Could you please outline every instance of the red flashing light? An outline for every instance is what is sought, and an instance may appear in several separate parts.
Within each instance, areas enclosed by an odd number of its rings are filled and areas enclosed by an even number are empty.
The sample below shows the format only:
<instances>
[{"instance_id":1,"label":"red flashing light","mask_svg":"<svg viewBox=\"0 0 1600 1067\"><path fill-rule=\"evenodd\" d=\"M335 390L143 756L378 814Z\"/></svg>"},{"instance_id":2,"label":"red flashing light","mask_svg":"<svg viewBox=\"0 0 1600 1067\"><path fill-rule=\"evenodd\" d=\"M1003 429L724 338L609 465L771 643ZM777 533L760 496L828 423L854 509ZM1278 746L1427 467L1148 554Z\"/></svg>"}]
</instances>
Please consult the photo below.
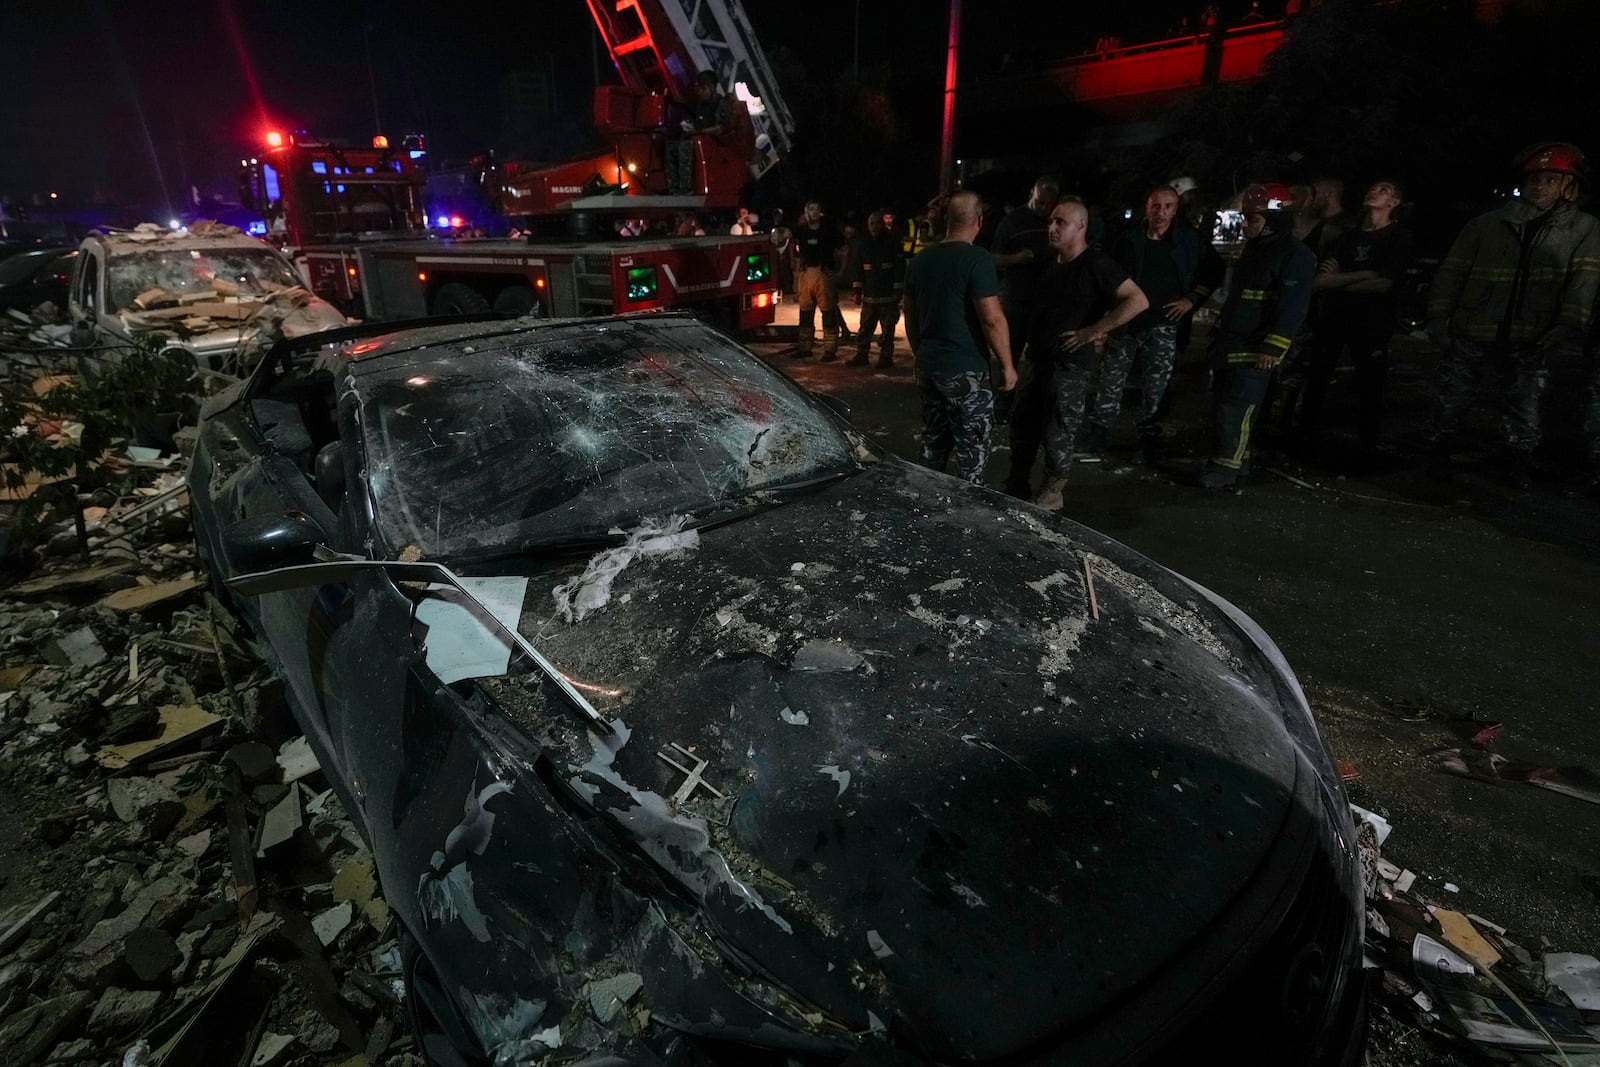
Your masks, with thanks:
<instances>
[{"instance_id":1,"label":"red flashing light","mask_svg":"<svg viewBox=\"0 0 1600 1067\"><path fill-rule=\"evenodd\" d=\"M542 277L535 279L535 286L541 289L546 286L546 280Z\"/></svg>"},{"instance_id":2,"label":"red flashing light","mask_svg":"<svg viewBox=\"0 0 1600 1067\"><path fill-rule=\"evenodd\" d=\"M372 147L376 149L387 149L390 145L387 137L383 135L375 135L372 139Z\"/></svg>"},{"instance_id":3,"label":"red flashing light","mask_svg":"<svg viewBox=\"0 0 1600 1067\"><path fill-rule=\"evenodd\" d=\"M274 148L282 146L284 139L282 134L277 131L271 131L266 134L265 140L268 146Z\"/></svg>"},{"instance_id":4,"label":"red flashing light","mask_svg":"<svg viewBox=\"0 0 1600 1067\"><path fill-rule=\"evenodd\" d=\"M424 272L419 272L418 277L419 281L426 282L427 278L427 274Z\"/></svg>"},{"instance_id":5,"label":"red flashing light","mask_svg":"<svg viewBox=\"0 0 1600 1067\"><path fill-rule=\"evenodd\" d=\"M353 266L347 268L349 276L354 277L357 275L357 268Z\"/></svg>"},{"instance_id":6,"label":"red flashing light","mask_svg":"<svg viewBox=\"0 0 1600 1067\"><path fill-rule=\"evenodd\" d=\"M453 216L450 217L450 224L451 228L463 228L465 225L465 220L460 216Z\"/></svg>"},{"instance_id":7,"label":"red flashing light","mask_svg":"<svg viewBox=\"0 0 1600 1067\"><path fill-rule=\"evenodd\" d=\"M755 303L757 308L765 308L769 306L771 299L769 293L764 292L757 295Z\"/></svg>"}]
</instances>

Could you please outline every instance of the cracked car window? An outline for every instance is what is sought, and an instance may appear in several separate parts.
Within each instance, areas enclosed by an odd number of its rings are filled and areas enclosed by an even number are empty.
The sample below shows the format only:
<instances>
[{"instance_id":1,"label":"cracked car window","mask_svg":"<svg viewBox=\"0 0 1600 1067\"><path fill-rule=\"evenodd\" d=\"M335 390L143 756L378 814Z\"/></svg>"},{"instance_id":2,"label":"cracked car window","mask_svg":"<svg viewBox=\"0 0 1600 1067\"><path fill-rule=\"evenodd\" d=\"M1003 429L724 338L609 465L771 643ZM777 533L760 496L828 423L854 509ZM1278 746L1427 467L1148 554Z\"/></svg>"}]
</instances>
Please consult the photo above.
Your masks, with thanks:
<instances>
[{"instance_id":1,"label":"cracked car window","mask_svg":"<svg viewBox=\"0 0 1600 1067\"><path fill-rule=\"evenodd\" d=\"M752 493L852 469L849 439L785 379L708 329L688 326L585 328L535 340L523 335L465 343L429 362L362 374L365 443L378 525L392 545L415 544L432 558L474 554L629 528L650 517L712 510Z\"/></svg>"},{"instance_id":2,"label":"cracked car window","mask_svg":"<svg viewBox=\"0 0 1600 1067\"><path fill-rule=\"evenodd\" d=\"M217 291L217 281L228 283L246 295L265 295L301 284L290 265L271 249L263 247L202 250L185 248L116 253L109 259L108 278L111 311L128 307L140 294L159 289L175 295Z\"/></svg>"}]
</instances>

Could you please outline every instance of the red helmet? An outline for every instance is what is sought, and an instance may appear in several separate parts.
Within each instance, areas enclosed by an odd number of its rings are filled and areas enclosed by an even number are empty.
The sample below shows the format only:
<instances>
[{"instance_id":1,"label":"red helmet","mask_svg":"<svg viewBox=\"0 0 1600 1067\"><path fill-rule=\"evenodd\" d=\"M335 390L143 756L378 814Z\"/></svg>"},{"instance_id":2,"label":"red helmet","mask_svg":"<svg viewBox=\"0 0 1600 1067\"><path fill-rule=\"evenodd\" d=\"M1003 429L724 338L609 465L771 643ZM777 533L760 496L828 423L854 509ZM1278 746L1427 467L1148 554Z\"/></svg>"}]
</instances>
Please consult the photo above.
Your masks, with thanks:
<instances>
[{"instance_id":1,"label":"red helmet","mask_svg":"<svg viewBox=\"0 0 1600 1067\"><path fill-rule=\"evenodd\" d=\"M1581 177L1585 162L1584 152L1575 145L1564 142L1542 142L1525 149L1517 158L1517 169L1519 173L1525 174L1543 171L1551 171Z\"/></svg>"},{"instance_id":2,"label":"red helmet","mask_svg":"<svg viewBox=\"0 0 1600 1067\"><path fill-rule=\"evenodd\" d=\"M1293 210L1293 193L1287 185L1278 182L1255 183L1247 187L1242 194L1240 210L1246 214Z\"/></svg>"}]
</instances>

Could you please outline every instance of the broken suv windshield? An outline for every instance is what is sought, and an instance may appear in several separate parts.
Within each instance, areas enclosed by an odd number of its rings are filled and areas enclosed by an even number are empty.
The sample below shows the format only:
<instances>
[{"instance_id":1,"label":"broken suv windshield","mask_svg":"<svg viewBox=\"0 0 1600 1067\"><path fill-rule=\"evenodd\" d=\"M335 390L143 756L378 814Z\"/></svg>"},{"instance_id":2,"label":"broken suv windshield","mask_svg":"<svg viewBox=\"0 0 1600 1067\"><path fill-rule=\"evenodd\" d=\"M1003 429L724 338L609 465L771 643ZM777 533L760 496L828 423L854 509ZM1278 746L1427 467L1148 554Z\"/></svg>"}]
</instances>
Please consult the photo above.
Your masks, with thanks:
<instances>
[{"instance_id":1,"label":"broken suv windshield","mask_svg":"<svg viewBox=\"0 0 1600 1067\"><path fill-rule=\"evenodd\" d=\"M112 311L128 307L137 298L158 289L171 297L150 303L171 302L171 298L197 293L261 296L301 284L292 267L273 250L264 246L257 248L194 249L181 247L114 254L108 261L109 294Z\"/></svg>"},{"instance_id":2,"label":"broken suv windshield","mask_svg":"<svg viewBox=\"0 0 1600 1067\"><path fill-rule=\"evenodd\" d=\"M428 349L429 361L358 370L367 460L378 526L394 548L414 544L431 558L487 554L627 529L649 518L712 509L756 492L852 470L852 443L787 380L712 331L693 323L636 324L623 322L476 339Z\"/></svg>"}]
</instances>

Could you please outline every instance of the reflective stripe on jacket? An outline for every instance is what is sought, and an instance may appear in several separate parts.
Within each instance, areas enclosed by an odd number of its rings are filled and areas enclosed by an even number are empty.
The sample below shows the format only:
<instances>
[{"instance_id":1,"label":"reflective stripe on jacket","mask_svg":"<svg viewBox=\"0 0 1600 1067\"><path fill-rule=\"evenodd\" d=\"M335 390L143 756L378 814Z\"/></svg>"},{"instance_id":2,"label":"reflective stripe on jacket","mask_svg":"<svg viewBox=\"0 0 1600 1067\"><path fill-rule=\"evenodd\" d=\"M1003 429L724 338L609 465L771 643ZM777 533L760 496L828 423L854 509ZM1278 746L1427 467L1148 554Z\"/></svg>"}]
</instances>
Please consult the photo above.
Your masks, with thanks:
<instances>
[{"instance_id":1,"label":"reflective stripe on jacket","mask_svg":"<svg viewBox=\"0 0 1600 1067\"><path fill-rule=\"evenodd\" d=\"M1287 233L1266 232L1248 242L1237 264L1219 320L1217 345L1230 362L1248 362L1244 357L1269 352L1280 357L1288 350L1306 315L1309 306L1311 283L1316 266L1315 255L1303 244Z\"/></svg>"},{"instance_id":2,"label":"reflective stripe on jacket","mask_svg":"<svg viewBox=\"0 0 1600 1067\"><path fill-rule=\"evenodd\" d=\"M1494 343L1509 309L1514 312L1507 339L1515 345L1578 345L1586 333L1600 281L1600 222L1567 201L1558 203L1535 238L1526 264L1522 258L1522 237L1526 225L1540 214L1533 205L1518 198L1465 224L1442 263L1430 287L1428 318L1447 320L1450 335L1481 343Z\"/></svg>"}]
</instances>

